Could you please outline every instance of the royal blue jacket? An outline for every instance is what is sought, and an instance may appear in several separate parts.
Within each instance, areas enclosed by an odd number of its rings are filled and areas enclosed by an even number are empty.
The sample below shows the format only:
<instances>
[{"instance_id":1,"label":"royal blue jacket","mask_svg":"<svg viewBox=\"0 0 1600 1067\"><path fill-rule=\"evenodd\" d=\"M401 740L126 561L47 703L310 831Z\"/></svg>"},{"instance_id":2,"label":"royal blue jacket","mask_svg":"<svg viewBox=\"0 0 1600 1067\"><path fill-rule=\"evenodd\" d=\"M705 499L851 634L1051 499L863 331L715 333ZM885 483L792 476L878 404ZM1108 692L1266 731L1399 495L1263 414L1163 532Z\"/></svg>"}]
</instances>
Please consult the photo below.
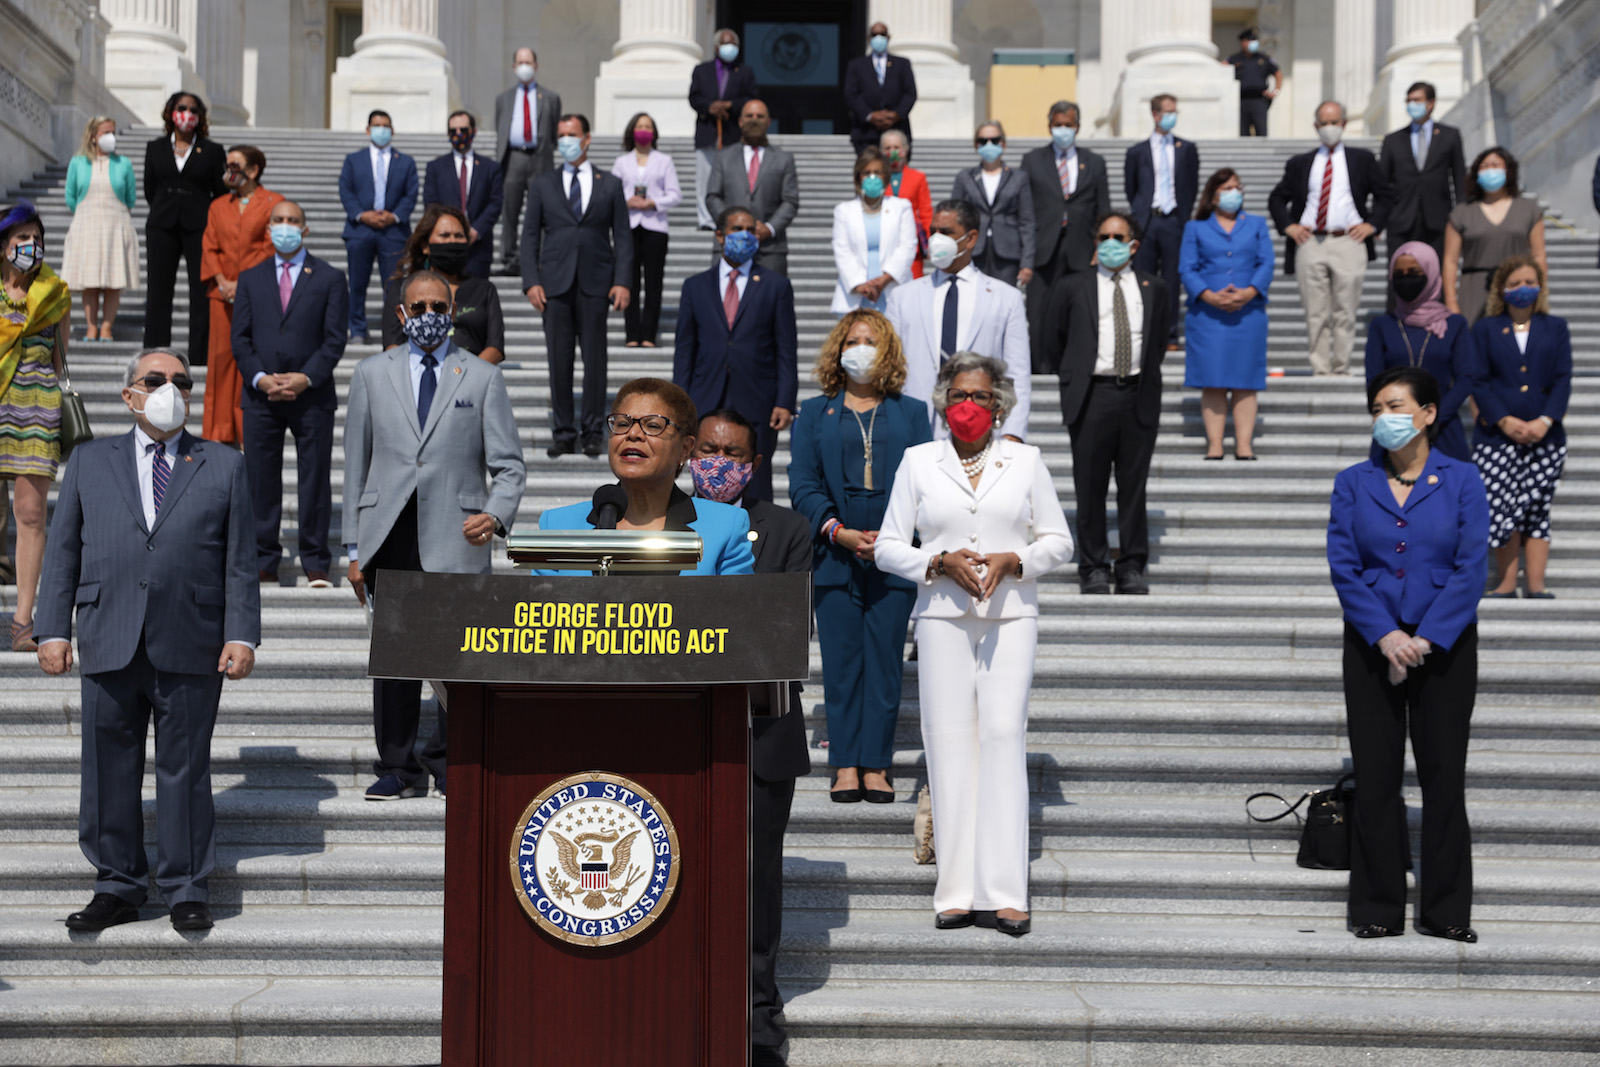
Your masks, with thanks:
<instances>
[{"instance_id":1,"label":"royal blue jacket","mask_svg":"<svg viewBox=\"0 0 1600 1067\"><path fill-rule=\"evenodd\" d=\"M697 566L680 572L683 576L753 574L755 569L748 512L742 507L691 497L675 489L667 513L665 530L690 530L699 534L703 543L702 558ZM593 508L590 503L582 502L547 510L540 515L539 526L540 530L571 530L594 529ZM574 573L569 571L535 570L535 574L550 576Z\"/></svg>"}]
</instances>

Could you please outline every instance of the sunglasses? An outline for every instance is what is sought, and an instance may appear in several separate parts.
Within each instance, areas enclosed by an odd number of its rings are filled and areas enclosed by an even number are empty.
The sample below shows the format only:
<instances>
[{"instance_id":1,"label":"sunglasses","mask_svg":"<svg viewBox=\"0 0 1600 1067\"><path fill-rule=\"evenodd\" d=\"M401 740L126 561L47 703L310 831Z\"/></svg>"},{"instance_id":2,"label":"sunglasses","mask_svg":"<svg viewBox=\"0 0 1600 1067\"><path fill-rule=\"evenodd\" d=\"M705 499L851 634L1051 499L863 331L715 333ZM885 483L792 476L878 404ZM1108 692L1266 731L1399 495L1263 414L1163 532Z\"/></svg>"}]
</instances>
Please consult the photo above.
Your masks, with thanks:
<instances>
[{"instance_id":1,"label":"sunglasses","mask_svg":"<svg viewBox=\"0 0 1600 1067\"><path fill-rule=\"evenodd\" d=\"M979 146L988 145L1004 145L1003 139L999 137L989 137L987 138L980 138L976 141Z\"/></svg>"},{"instance_id":2,"label":"sunglasses","mask_svg":"<svg viewBox=\"0 0 1600 1067\"><path fill-rule=\"evenodd\" d=\"M653 437L662 435L669 426L677 426L673 420L663 415L648 415L635 417L624 414L612 414L606 418L605 423L614 436L623 436L629 433L634 426L638 425L645 435Z\"/></svg>"},{"instance_id":3,"label":"sunglasses","mask_svg":"<svg viewBox=\"0 0 1600 1067\"><path fill-rule=\"evenodd\" d=\"M442 314L449 314L452 305L446 301L417 301L404 305L405 310L413 317L422 315L430 311Z\"/></svg>"},{"instance_id":4,"label":"sunglasses","mask_svg":"<svg viewBox=\"0 0 1600 1067\"><path fill-rule=\"evenodd\" d=\"M155 391L170 381L180 392L189 392L193 387L195 383L189 376L180 372L170 378L158 372L149 372L139 381L147 391Z\"/></svg>"},{"instance_id":5,"label":"sunglasses","mask_svg":"<svg viewBox=\"0 0 1600 1067\"><path fill-rule=\"evenodd\" d=\"M946 396L948 404L952 406L963 402L969 399L983 407L990 407L996 399L996 394L986 390L978 390L970 392L952 388L948 390Z\"/></svg>"},{"instance_id":6,"label":"sunglasses","mask_svg":"<svg viewBox=\"0 0 1600 1067\"><path fill-rule=\"evenodd\" d=\"M1102 233L1097 235L1097 241L1104 241L1110 240L1122 243L1129 243L1133 241L1132 235Z\"/></svg>"}]
</instances>

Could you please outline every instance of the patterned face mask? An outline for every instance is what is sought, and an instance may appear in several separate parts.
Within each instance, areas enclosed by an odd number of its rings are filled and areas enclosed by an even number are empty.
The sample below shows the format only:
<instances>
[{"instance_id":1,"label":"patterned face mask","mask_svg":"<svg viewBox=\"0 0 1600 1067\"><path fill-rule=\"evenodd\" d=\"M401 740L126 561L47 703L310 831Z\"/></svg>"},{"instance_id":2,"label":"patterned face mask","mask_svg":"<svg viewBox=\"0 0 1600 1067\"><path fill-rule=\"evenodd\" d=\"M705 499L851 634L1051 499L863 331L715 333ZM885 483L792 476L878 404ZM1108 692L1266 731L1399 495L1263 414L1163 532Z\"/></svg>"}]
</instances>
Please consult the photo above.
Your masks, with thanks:
<instances>
[{"instance_id":1,"label":"patterned face mask","mask_svg":"<svg viewBox=\"0 0 1600 1067\"><path fill-rule=\"evenodd\" d=\"M453 320L450 315L440 312L430 311L416 316L407 314L402 323L403 333L419 348L431 352L442 344L453 328Z\"/></svg>"},{"instance_id":2,"label":"patterned face mask","mask_svg":"<svg viewBox=\"0 0 1600 1067\"><path fill-rule=\"evenodd\" d=\"M731 503L741 496L753 473L754 463L742 463L724 455L712 455L696 456L690 459L689 466L696 493L704 498L723 503Z\"/></svg>"}]
</instances>

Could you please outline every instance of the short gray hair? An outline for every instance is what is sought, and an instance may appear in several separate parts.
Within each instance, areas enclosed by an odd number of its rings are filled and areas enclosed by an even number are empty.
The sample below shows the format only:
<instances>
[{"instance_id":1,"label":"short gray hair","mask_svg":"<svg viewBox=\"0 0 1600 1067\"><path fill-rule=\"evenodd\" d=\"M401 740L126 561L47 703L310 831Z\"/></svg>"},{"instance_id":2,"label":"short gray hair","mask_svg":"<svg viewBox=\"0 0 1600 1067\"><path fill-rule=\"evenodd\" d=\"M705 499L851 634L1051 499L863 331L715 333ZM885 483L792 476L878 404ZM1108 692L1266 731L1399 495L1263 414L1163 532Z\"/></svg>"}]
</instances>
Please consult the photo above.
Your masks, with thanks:
<instances>
[{"instance_id":1,"label":"short gray hair","mask_svg":"<svg viewBox=\"0 0 1600 1067\"><path fill-rule=\"evenodd\" d=\"M1000 121L993 119L987 119L982 122L975 128L974 137L975 145L978 140L983 129L987 127L994 127L998 132L1001 139L1006 141L1006 134L1003 126Z\"/></svg>"},{"instance_id":2,"label":"short gray hair","mask_svg":"<svg viewBox=\"0 0 1600 1067\"><path fill-rule=\"evenodd\" d=\"M154 347L141 350L132 359L126 368L124 386L129 387L136 381L138 367L142 360L149 356L158 354L171 356L179 361L186 376L191 374L189 362L184 354L170 347Z\"/></svg>"},{"instance_id":3,"label":"short gray hair","mask_svg":"<svg viewBox=\"0 0 1600 1067\"><path fill-rule=\"evenodd\" d=\"M1009 413L1016 409L1017 399L1014 383L1003 360L969 351L960 351L951 356L941 367L934 388L933 403L937 414L943 416L948 406L947 394L953 379L963 373L978 372L988 375L991 379L993 391L996 395L996 404L993 410L995 422L1000 424Z\"/></svg>"},{"instance_id":4,"label":"short gray hair","mask_svg":"<svg viewBox=\"0 0 1600 1067\"><path fill-rule=\"evenodd\" d=\"M909 149L910 145L910 139L904 132L897 129L889 129L884 131L880 134L879 145L881 151L883 140L892 136L898 139L902 145Z\"/></svg>"},{"instance_id":5,"label":"short gray hair","mask_svg":"<svg viewBox=\"0 0 1600 1067\"><path fill-rule=\"evenodd\" d=\"M734 43L738 44L742 43L739 34L730 28L725 27L717 30L714 34L712 39L713 43L719 42L724 34L732 36Z\"/></svg>"},{"instance_id":6,"label":"short gray hair","mask_svg":"<svg viewBox=\"0 0 1600 1067\"><path fill-rule=\"evenodd\" d=\"M1074 119L1081 122L1080 108L1076 102L1065 100L1059 100L1050 106L1047 118L1051 118L1060 113L1070 113Z\"/></svg>"},{"instance_id":7,"label":"short gray hair","mask_svg":"<svg viewBox=\"0 0 1600 1067\"><path fill-rule=\"evenodd\" d=\"M1339 100L1333 99L1327 99L1320 102L1317 106L1314 112L1314 123L1318 118L1323 108L1331 104L1339 108L1340 112L1340 121L1348 121L1348 112L1344 105Z\"/></svg>"}]
</instances>

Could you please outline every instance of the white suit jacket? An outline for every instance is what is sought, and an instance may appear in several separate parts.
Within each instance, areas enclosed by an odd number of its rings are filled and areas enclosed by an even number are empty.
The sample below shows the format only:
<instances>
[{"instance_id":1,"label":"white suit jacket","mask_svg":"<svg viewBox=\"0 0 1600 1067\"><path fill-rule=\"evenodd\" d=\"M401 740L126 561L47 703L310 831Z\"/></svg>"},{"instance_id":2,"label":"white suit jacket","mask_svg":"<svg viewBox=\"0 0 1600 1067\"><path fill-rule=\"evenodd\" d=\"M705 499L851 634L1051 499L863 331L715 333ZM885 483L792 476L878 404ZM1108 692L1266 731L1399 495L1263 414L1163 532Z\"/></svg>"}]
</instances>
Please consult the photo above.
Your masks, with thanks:
<instances>
[{"instance_id":1,"label":"white suit jacket","mask_svg":"<svg viewBox=\"0 0 1600 1067\"><path fill-rule=\"evenodd\" d=\"M1031 356L1027 320L1021 291L975 270L977 302L964 334L958 336L958 348L1005 361L1014 382L1018 402L1000 432L1025 440L1031 403ZM900 337L907 362L907 377L903 395L926 401L933 420L932 394L942 360L940 348L942 321L935 314L932 270L923 277L889 290L885 311ZM948 433L941 422L934 421L935 437L944 437Z\"/></svg>"},{"instance_id":2,"label":"white suit jacket","mask_svg":"<svg viewBox=\"0 0 1600 1067\"><path fill-rule=\"evenodd\" d=\"M868 280L865 222L859 198L837 204L833 212L832 245L838 276L830 310L837 316L861 306L863 297L851 290ZM879 251L880 273L888 273L900 284L912 278L912 266L918 247L916 224L910 201L897 197L885 197L881 202ZM891 284L888 293L899 286Z\"/></svg>"},{"instance_id":3,"label":"white suit jacket","mask_svg":"<svg viewBox=\"0 0 1600 1067\"><path fill-rule=\"evenodd\" d=\"M997 438L988 467L976 488L972 487L949 440L916 445L905 452L897 472L875 550L876 567L919 584L914 617L953 618L967 616L991 619L1029 617L1038 615L1037 578L1072 559L1074 544L1050 473L1038 448ZM955 552L965 548L984 554L1015 551L1023 562L1023 578L1006 577L987 601L978 602L948 577L925 578L930 559L941 552ZM912 547L915 535L920 535L920 547Z\"/></svg>"}]
</instances>

